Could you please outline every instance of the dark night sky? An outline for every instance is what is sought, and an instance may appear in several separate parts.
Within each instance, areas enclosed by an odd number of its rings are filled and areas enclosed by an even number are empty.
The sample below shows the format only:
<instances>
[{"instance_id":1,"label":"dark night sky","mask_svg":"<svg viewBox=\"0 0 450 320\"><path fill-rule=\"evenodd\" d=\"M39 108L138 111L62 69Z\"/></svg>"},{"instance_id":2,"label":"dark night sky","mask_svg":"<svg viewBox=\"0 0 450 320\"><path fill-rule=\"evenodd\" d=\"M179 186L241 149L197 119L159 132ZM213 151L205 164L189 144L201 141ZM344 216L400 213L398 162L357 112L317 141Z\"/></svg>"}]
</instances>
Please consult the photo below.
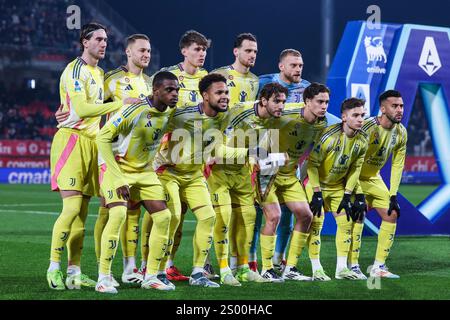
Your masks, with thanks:
<instances>
[{"instance_id":1,"label":"dark night sky","mask_svg":"<svg viewBox=\"0 0 450 320\"><path fill-rule=\"evenodd\" d=\"M194 29L201 32L213 40L212 47L209 51L205 65L207 70L234 62L232 47L235 36L242 32L252 32L257 36L259 49L256 65L252 71L257 74L277 72L278 55L283 49L291 47L298 49L302 52L305 63L304 78L311 80L320 80L320 74L321 26L320 1L284 0L273 1L261 0L230 0L226 1L186 0L146 1L129 0L107 2L139 31L149 35L153 45L157 47L161 54L161 66L173 65L183 60L178 48L179 37L188 29ZM423 24L450 27L450 18L448 14L450 7L449 1L441 0L409 1L345 0L335 0L333 34L335 51L347 21L354 20L366 20L368 16L366 10L369 5L376 4L381 8L381 22Z\"/></svg>"}]
</instances>

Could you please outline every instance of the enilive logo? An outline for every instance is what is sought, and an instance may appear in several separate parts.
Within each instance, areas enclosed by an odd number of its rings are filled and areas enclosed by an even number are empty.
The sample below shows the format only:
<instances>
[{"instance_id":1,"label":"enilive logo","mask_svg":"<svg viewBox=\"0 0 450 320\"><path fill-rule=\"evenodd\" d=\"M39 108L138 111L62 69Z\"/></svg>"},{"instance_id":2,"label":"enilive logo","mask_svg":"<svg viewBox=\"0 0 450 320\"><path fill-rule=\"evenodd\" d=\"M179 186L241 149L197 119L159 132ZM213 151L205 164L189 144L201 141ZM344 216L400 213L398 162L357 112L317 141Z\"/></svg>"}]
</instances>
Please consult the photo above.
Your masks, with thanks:
<instances>
[{"instance_id":1,"label":"enilive logo","mask_svg":"<svg viewBox=\"0 0 450 320\"><path fill-rule=\"evenodd\" d=\"M385 51L383 46L382 37L375 37L365 36L364 43L366 54L367 59L366 64L372 63L376 64L372 67L367 67L367 73L378 73L385 74L387 69L376 66L377 62L381 62L386 63L387 59Z\"/></svg>"},{"instance_id":2,"label":"enilive logo","mask_svg":"<svg viewBox=\"0 0 450 320\"><path fill-rule=\"evenodd\" d=\"M429 36L430 37L426 37L424 43L421 54L418 64L430 77L442 67L439 55L434 40L434 38Z\"/></svg>"}]
</instances>

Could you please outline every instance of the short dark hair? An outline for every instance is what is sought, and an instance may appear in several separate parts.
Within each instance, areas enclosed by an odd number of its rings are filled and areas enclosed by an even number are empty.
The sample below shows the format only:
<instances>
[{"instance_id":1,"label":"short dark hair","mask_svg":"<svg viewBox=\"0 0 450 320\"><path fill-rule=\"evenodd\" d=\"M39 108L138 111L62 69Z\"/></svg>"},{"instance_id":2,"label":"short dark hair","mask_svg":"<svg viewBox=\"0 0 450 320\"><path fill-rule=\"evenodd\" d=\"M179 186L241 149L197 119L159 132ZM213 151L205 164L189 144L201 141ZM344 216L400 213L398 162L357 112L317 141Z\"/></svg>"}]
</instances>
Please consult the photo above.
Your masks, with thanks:
<instances>
[{"instance_id":1,"label":"short dark hair","mask_svg":"<svg viewBox=\"0 0 450 320\"><path fill-rule=\"evenodd\" d=\"M177 76L172 73L168 71L160 71L156 73L153 78L152 83L153 88L161 86L165 79L166 80L174 80L178 81L178 80Z\"/></svg>"},{"instance_id":2,"label":"short dark hair","mask_svg":"<svg viewBox=\"0 0 450 320\"><path fill-rule=\"evenodd\" d=\"M259 94L259 99L264 98L268 101L272 95L278 96L280 93L284 93L287 98L288 94L288 89L280 84L278 83L267 83L261 90Z\"/></svg>"},{"instance_id":3,"label":"short dark hair","mask_svg":"<svg viewBox=\"0 0 450 320\"><path fill-rule=\"evenodd\" d=\"M248 40L250 41L257 42L257 40L255 36L253 34L249 33L242 33L238 35L234 43L234 47L232 48L237 48L241 47L244 40Z\"/></svg>"},{"instance_id":4,"label":"short dark hair","mask_svg":"<svg viewBox=\"0 0 450 320\"><path fill-rule=\"evenodd\" d=\"M342 102L341 107L341 114L346 110L350 110L355 108L364 106L365 105L365 101L366 100L353 97L346 99Z\"/></svg>"},{"instance_id":5,"label":"short dark hair","mask_svg":"<svg viewBox=\"0 0 450 320\"><path fill-rule=\"evenodd\" d=\"M305 103L307 99L312 99L317 95L320 93L326 93L330 94L330 89L325 85L320 83L314 82L313 82L304 90L303 95L303 100Z\"/></svg>"},{"instance_id":6,"label":"short dark hair","mask_svg":"<svg viewBox=\"0 0 450 320\"><path fill-rule=\"evenodd\" d=\"M400 92L395 90L388 90L384 92L379 96L379 104L381 105L383 101L384 101L391 97L401 98L402 97Z\"/></svg>"},{"instance_id":7,"label":"short dark hair","mask_svg":"<svg viewBox=\"0 0 450 320\"><path fill-rule=\"evenodd\" d=\"M179 42L179 44L180 50L184 48L188 47L193 43L209 48L211 43L204 35L194 30L187 30L182 36Z\"/></svg>"},{"instance_id":8,"label":"short dark hair","mask_svg":"<svg viewBox=\"0 0 450 320\"><path fill-rule=\"evenodd\" d=\"M205 76L200 80L199 85L199 89L201 96L203 93L203 92L207 91L212 84L218 82L224 82L226 85L227 81L226 79L223 75L216 73L212 73Z\"/></svg>"},{"instance_id":9,"label":"short dark hair","mask_svg":"<svg viewBox=\"0 0 450 320\"><path fill-rule=\"evenodd\" d=\"M280 54L279 59L280 63L286 56L290 55L299 57L303 57L302 56L300 52L300 51L293 49L289 48L291 49L284 49Z\"/></svg>"},{"instance_id":10,"label":"short dark hair","mask_svg":"<svg viewBox=\"0 0 450 320\"><path fill-rule=\"evenodd\" d=\"M88 41L92 36L93 32L97 31L95 30L103 29L106 33L107 31L106 27L100 24L101 23L92 22L82 26L81 30L80 37L79 41L81 46L81 52L85 51L84 50L83 40L87 39Z\"/></svg>"},{"instance_id":11,"label":"short dark hair","mask_svg":"<svg viewBox=\"0 0 450 320\"><path fill-rule=\"evenodd\" d=\"M148 36L144 34L133 34L129 36L128 36L126 40L125 47L127 47L132 44L137 40L141 39L142 40L146 40L150 42L150 40Z\"/></svg>"}]
</instances>

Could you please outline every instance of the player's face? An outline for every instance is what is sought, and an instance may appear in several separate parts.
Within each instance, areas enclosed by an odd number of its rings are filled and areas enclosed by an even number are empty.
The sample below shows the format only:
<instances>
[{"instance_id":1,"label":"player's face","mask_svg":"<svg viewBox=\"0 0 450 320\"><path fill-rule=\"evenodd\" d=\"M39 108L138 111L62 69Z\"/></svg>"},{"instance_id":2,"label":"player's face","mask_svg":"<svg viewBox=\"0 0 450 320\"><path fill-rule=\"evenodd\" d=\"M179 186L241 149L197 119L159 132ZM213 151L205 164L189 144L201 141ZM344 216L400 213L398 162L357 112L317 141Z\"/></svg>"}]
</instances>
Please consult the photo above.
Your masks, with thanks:
<instances>
[{"instance_id":1,"label":"player's face","mask_svg":"<svg viewBox=\"0 0 450 320\"><path fill-rule=\"evenodd\" d=\"M207 91L203 94L203 98L205 102L207 102L212 109L217 112L224 112L228 110L229 98L229 91L226 83L222 82L213 82Z\"/></svg>"},{"instance_id":2,"label":"player's face","mask_svg":"<svg viewBox=\"0 0 450 320\"><path fill-rule=\"evenodd\" d=\"M171 108L175 107L178 101L179 89L180 89L179 84L177 80L170 80L166 79L156 91L159 98L163 103Z\"/></svg>"},{"instance_id":3,"label":"player's face","mask_svg":"<svg viewBox=\"0 0 450 320\"><path fill-rule=\"evenodd\" d=\"M151 47L149 41L142 39L138 39L133 43L126 49L126 53L129 60L136 66L142 69L148 67L151 57Z\"/></svg>"},{"instance_id":4,"label":"player's face","mask_svg":"<svg viewBox=\"0 0 450 320\"><path fill-rule=\"evenodd\" d=\"M270 97L265 106L267 111L268 112L270 116L277 118L281 117L282 112L283 112L286 101L286 97L285 93L281 93L277 94L274 94ZM264 101L263 104L264 106Z\"/></svg>"},{"instance_id":5,"label":"player's face","mask_svg":"<svg viewBox=\"0 0 450 320\"><path fill-rule=\"evenodd\" d=\"M362 107L357 107L349 110L345 110L342 115L342 121L347 124L347 126L354 130L358 130L361 129L363 124L364 120L365 113L364 106L360 106Z\"/></svg>"},{"instance_id":6,"label":"player's face","mask_svg":"<svg viewBox=\"0 0 450 320\"><path fill-rule=\"evenodd\" d=\"M85 49L83 50L87 50L90 56L94 58L99 60L104 58L105 56L106 49L107 45L107 36L105 30L101 29L94 31L90 39L89 40L85 39L83 42Z\"/></svg>"},{"instance_id":7,"label":"player's face","mask_svg":"<svg viewBox=\"0 0 450 320\"><path fill-rule=\"evenodd\" d=\"M187 47L182 49L182 53L183 55L187 60L190 64L196 67L201 67L203 66L205 61L207 48L205 46L197 44L198 43L192 43L191 45Z\"/></svg>"},{"instance_id":8,"label":"player's face","mask_svg":"<svg viewBox=\"0 0 450 320\"><path fill-rule=\"evenodd\" d=\"M313 97L313 99L306 99L305 103L307 108L309 108L312 113L317 117L324 117L326 113L328 107L329 101L329 94L326 92L320 92L320 93Z\"/></svg>"},{"instance_id":9,"label":"player's face","mask_svg":"<svg viewBox=\"0 0 450 320\"><path fill-rule=\"evenodd\" d=\"M257 53L258 51L256 42L248 40L244 40L241 45L241 47L237 48L234 49L234 54L237 59L238 59L239 63L248 68L253 67L255 64Z\"/></svg>"},{"instance_id":10,"label":"player's face","mask_svg":"<svg viewBox=\"0 0 450 320\"><path fill-rule=\"evenodd\" d=\"M381 112L393 123L400 123L403 117L404 110L404 106L403 101L401 97L390 97L383 101L383 102L381 106Z\"/></svg>"},{"instance_id":11,"label":"player's face","mask_svg":"<svg viewBox=\"0 0 450 320\"><path fill-rule=\"evenodd\" d=\"M288 55L279 63L279 67L280 71L285 77L287 79L292 83L298 83L302 80L301 79L303 67L303 61L302 57L295 56L291 55Z\"/></svg>"}]
</instances>

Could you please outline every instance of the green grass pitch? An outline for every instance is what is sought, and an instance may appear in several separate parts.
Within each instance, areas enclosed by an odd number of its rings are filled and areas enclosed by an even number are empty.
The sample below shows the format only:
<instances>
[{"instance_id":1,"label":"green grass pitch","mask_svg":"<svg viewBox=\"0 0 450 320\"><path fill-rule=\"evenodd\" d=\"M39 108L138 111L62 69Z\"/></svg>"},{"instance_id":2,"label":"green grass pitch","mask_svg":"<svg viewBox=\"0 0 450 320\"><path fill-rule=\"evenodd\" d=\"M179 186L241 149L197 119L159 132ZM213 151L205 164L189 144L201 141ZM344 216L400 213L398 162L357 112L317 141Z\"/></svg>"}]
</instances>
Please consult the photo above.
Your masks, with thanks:
<instances>
[{"instance_id":1,"label":"green grass pitch","mask_svg":"<svg viewBox=\"0 0 450 320\"><path fill-rule=\"evenodd\" d=\"M315 282L286 282L282 284L245 284L241 287L201 288L190 287L187 283L176 283L177 289L172 292L162 292L151 290L144 290L132 285L120 285L119 294L113 296L97 293L92 289L56 292L48 288L45 275L48 264L52 228L61 207L61 202L57 193L50 192L48 186L36 185L0 185L0 299L6 300L15 299L132 299L136 300L153 299L173 300L194 299L262 300L267 299L293 300L348 299L368 300L375 299L450 299L450 247L449 237L397 237L388 263L392 271L401 275L401 280L381 280L379 289L369 289L367 281L355 281L333 280L325 283ZM87 222L82 264L83 271L96 280L97 270L94 249L93 231L98 205L98 199L92 199ZM190 274L192 259L192 237L195 224L193 215L188 214L184 227L184 236L176 260L177 266L186 274ZM335 250L334 237L323 237L322 252L322 263L327 273L333 277L335 265ZM364 270L373 262L376 246L376 237L364 237L360 262ZM415 205L435 188L431 186L403 186L401 190ZM310 262L305 251L299 262L300 269L306 274L311 274ZM113 273L120 279L122 265L120 248L113 264Z\"/></svg>"}]
</instances>

